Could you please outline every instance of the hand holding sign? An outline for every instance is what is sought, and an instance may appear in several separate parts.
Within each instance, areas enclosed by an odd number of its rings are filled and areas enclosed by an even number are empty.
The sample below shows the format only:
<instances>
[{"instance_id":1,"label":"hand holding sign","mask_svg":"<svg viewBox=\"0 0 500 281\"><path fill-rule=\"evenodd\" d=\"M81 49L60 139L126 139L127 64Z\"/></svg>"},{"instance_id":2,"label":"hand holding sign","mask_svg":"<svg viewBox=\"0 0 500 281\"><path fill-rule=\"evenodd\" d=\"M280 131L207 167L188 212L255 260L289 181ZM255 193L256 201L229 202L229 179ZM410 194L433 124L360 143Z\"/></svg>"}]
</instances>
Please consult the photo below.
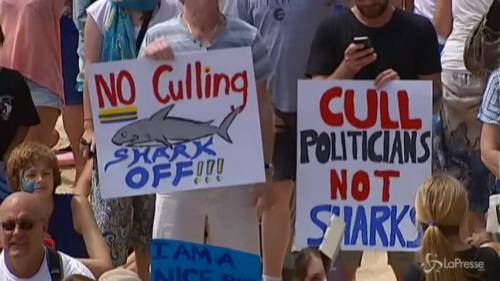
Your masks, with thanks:
<instances>
[{"instance_id":1,"label":"hand holding sign","mask_svg":"<svg viewBox=\"0 0 500 281\"><path fill-rule=\"evenodd\" d=\"M92 158L95 153L96 145L96 140L94 130L90 128L86 128L80 140L80 148L82 152L82 156L86 159L88 159Z\"/></svg>"},{"instance_id":2,"label":"hand holding sign","mask_svg":"<svg viewBox=\"0 0 500 281\"><path fill-rule=\"evenodd\" d=\"M172 49L168 43L165 38L158 38L146 47L144 53L145 56L156 60L170 60L174 59L174 53Z\"/></svg>"},{"instance_id":3,"label":"hand holding sign","mask_svg":"<svg viewBox=\"0 0 500 281\"><path fill-rule=\"evenodd\" d=\"M381 89L388 83L395 80L400 80L400 76L399 75L395 70L391 69L388 69L384 71L377 76L374 83L376 88L379 89Z\"/></svg>"}]
</instances>

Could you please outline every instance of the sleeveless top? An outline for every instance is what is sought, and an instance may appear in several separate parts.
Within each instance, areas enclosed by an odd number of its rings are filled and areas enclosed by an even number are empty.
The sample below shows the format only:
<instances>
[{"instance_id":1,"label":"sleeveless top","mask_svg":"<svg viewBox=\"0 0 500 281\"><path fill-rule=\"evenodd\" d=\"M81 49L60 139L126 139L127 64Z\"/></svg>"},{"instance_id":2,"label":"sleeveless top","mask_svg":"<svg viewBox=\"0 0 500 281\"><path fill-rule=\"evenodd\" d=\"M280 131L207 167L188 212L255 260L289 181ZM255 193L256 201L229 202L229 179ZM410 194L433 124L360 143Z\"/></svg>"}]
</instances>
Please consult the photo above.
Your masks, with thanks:
<instances>
[{"instance_id":1,"label":"sleeveless top","mask_svg":"<svg viewBox=\"0 0 500 281\"><path fill-rule=\"evenodd\" d=\"M74 227L73 214L71 204L74 194L54 194L54 210L49 223L48 233L55 242L57 250L75 258L88 258L89 256L86 249L84 240L82 235L76 231Z\"/></svg>"}]
</instances>

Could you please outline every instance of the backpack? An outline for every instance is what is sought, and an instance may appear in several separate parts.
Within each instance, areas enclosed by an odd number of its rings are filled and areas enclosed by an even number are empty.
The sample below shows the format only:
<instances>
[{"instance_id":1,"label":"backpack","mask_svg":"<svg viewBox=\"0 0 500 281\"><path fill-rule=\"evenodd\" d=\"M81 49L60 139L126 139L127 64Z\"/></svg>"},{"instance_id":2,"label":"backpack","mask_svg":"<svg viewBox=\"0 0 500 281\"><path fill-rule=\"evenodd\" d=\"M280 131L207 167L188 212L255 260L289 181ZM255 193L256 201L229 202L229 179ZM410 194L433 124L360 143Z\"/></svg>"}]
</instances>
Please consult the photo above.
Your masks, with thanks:
<instances>
[{"instance_id":1,"label":"backpack","mask_svg":"<svg viewBox=\"0 0 500 281\"><path fill-rule=\"evenodd\" d=\"M62 264L62 259L60 254L55 250L50 248L46 248L47 250L47 263L49 270L49 272L51 277L51 281L62 281L64 277L64 272Z\"/></svg>"}]
</instances>

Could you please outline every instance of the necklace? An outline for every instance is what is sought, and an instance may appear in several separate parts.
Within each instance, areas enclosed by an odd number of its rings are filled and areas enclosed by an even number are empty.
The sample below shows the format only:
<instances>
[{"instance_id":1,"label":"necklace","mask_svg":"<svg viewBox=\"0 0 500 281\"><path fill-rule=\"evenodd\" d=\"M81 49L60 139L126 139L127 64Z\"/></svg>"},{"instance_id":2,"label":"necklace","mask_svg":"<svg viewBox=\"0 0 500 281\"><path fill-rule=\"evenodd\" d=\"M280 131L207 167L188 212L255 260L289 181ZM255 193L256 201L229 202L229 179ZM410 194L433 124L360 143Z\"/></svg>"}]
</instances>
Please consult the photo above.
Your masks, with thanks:
<instances>
[{"instance_id":1,"label":"necklace","mask_svg":"<svg viewBox=\"0 0 500 281\"><path fill-rule=\"evenodd\" d=\"M215 38L213 38L217 33L219 30L220 25L221 27L221 18L224 25L225 25L226 21L225 22L225 17L220 14L219 13L217 22L211 31L205 36L203 37L208 38L209 38L209 40L205 40L206 42L202 41L204 40L199 40L205 45L210 46L213 42ZM182 16L184 23L185 23L189 33L194 37L194 35L192 29L192 28L187 20L186 20L184 15Z\"/></svg>"}]
</instances>

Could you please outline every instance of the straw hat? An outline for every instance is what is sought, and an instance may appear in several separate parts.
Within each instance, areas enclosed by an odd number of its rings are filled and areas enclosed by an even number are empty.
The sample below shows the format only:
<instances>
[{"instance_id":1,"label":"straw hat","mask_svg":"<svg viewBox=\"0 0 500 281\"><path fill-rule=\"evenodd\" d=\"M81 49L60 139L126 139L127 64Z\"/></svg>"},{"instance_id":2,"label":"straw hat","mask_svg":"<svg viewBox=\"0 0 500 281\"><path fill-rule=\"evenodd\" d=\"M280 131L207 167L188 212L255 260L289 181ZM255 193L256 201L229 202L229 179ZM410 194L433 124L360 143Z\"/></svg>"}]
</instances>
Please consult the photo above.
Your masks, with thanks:
<instances>
[{"instance_id":1,"label":"straw hat","mask_svg":"<svg viewBox=\"0 0 500 281\"><path fill-rule=\"evenodd\" d=\"M118 268L104 273L98 280L101 281L141 281L141 280L138 275L134 272L122 268Z\"/></svg>"}]
</instances>

